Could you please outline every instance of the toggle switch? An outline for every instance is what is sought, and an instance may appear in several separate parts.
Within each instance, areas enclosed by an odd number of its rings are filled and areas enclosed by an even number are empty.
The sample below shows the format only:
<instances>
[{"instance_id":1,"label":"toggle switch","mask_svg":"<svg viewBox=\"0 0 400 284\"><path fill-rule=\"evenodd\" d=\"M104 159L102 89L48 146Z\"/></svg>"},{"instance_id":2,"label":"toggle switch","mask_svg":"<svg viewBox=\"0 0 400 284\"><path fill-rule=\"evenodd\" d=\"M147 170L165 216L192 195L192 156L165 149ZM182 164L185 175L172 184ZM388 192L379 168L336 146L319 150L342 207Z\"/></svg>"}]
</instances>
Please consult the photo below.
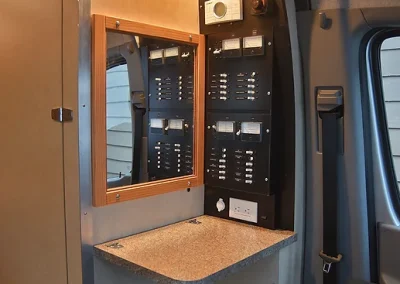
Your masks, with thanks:
<instances>
[{"instance_id":1,"label":"toggle switch","mask_svg":"<svg viewBox=\"0 0 400 284\"><path fill-rule=\"evenodd\" d=\"M216 55L221 53L222 51L221 47L220 49L217 49L217 48L213 51L213 55L214 53Z\"/></svg>"}]
</instances>

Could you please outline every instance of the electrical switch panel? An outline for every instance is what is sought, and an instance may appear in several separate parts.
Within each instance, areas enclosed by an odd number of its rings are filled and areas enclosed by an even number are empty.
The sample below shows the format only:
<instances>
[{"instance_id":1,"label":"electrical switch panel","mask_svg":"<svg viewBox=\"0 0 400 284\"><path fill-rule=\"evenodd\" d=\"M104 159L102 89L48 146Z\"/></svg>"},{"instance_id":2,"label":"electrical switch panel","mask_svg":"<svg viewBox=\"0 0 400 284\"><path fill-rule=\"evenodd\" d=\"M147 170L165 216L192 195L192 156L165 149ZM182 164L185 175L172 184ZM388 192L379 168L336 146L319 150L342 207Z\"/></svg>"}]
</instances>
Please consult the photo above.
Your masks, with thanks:
<instances>
[{"instance_id":1,"label":"electrical switch panel","mask_svg":"<svg viewBox=\"0 0 400 284\"><path fill-rule=\"evenodd\" d=\"M191 114L173 114L166 112L151 111L149 114L149 125L148 136L149 158L148 162L149 176L150 181L155 180L181 176L193 174L193 168L193 120Z\"/></svg>"},{"instance_id":2,"label":"electrical switch panel","mask_svg":"<svg viewBox=\"0 0 400 284\"><path fill-rule=\"evenodd\" d=\"M149 63L149 108L168 108L189 109L193 108L195 82L194 77L194 51L193 47L187 46L176 46L167 48L150 50Z\"/></svg>"}]
</instances>

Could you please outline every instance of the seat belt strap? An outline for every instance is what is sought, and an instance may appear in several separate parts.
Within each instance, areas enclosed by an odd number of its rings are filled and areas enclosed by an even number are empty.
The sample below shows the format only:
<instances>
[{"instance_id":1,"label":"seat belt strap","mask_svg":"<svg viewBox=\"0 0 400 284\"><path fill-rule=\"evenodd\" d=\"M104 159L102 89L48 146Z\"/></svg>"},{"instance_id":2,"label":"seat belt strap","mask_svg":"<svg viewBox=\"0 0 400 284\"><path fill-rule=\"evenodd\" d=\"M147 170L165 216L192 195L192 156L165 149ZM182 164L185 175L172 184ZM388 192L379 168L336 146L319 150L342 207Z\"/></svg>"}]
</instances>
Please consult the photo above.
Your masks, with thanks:
<instances>
[{"instance_id":1,"label":"seat belt strap","mask_svg":"<svg viewBox=\"0 0 400 284\"><path fill-rule=\"evenodd\" d=\"M132 111L134 119L134 123L133 124L134 128L132 133L133 135L133 142L132 161L131 184L135 184L139 183L140 175L141 156L143 136L143 130L144 116L147 109L138 107L134 104L132 106Z\"/></svg>"},{"instance_id":2,"label":"seat belt strap","mask_svg":"<svg viewBox=\"0 0 400 284\"><path fill-rule=\"evenodd\" d=\"M342 90L337 88L324 89L320 88L318 91L317 102L317 109L322 122L322 141L323 163L323 250L320 251L319 255L323 260L324 284L337 284L337 269L336 265L332 265L340 262L343 256L338 253L337 242L337 236L338 224L337 220L338 202L338 133L339 135L338 119L343 116L343 103Z\"/></svg>"}]
</instances>

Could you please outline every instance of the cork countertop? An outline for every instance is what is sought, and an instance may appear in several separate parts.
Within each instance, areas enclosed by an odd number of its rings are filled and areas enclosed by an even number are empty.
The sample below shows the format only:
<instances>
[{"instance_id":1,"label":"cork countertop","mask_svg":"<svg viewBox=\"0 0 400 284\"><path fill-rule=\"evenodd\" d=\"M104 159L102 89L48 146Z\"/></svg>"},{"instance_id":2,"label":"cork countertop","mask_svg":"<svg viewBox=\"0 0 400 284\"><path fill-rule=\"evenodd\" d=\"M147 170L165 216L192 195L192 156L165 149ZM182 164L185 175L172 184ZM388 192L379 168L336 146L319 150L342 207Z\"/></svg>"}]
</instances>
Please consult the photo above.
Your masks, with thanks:
<instances>
[{"instance_id":1,"label":"cork countertop","mask_svg":"<svg viewBox=\"0 0 400 284\"><path fill-rule=\"evenodd\" d=\"M95 255L119 266L124 267L134 273L153 280L158 283L212 283L216 280L221 279L237 271L241 268L254 263L261 259L278 251L296 240L296 233L287 231L270 230L227 220L208 216L201 216L193 220L193 219L124 238L95 246Z\"/></svg>"}]
</instances>

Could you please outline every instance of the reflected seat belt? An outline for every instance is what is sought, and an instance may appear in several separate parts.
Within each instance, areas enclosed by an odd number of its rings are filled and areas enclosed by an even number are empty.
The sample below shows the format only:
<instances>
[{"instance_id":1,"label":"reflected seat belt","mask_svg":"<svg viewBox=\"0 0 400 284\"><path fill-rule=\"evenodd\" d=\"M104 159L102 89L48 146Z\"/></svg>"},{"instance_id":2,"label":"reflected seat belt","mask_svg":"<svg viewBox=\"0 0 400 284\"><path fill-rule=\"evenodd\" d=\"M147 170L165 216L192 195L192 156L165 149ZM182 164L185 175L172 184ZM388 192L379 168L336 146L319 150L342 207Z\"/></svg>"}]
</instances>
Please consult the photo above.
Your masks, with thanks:
<instances>
[{"instance_id":1,"label":"reflected seat belt","mask_svg":"<svg viewBox=\"0 0 400 284\"><path fill-rule=\"evenodd\" d=\"M338 223L337 221L338 205L338 136L339 132L338 121L343 115L343 97L341 88L318 88L317 97L317 110L322 122L322 144L323 166L323 250L320 251L319 255L323 260L323 284L337 284L337 265L332 265L338 263L342 260L342 255L338 253L337 244L337 237Z\"/></svg>"},{"instance_id":2,"label":"reflected seat belt","mask_svg":"<svg viewBox=\"0 0 400 284\"><path fill-rule=\"evenodd\" d=\"M140 177L140 170L142 145L143 131L144 116L146 112L146 108L138 107L139 103L132 103L132 113L134 118L133 127L134 127L133 132L133 150L132 155L133 153L132 165L131 184L139 183ZM135 99L135 97L133 97L133 102ZM141 99L136 99L137 100L141 101ZM144 102L144 96L142 93L143 97Z\"/></svg>"},{"instance_id":3,"label":"reflected seat belt","mask_svg":"<svg viewBox=\"0 0 400 284\"><path fill-rule=\"evenodd\" d=\"M120 51L124 58L126 58L129 77L129 82L131 97L132 134L132 144L133 142L132 157L131 184L136 184L140 182L141 160L144 126L144 116L146 112L145 87L141 54L140 50L135 38L133 36L131 41L123 46Z\"/></svg>"}]
</instances>

